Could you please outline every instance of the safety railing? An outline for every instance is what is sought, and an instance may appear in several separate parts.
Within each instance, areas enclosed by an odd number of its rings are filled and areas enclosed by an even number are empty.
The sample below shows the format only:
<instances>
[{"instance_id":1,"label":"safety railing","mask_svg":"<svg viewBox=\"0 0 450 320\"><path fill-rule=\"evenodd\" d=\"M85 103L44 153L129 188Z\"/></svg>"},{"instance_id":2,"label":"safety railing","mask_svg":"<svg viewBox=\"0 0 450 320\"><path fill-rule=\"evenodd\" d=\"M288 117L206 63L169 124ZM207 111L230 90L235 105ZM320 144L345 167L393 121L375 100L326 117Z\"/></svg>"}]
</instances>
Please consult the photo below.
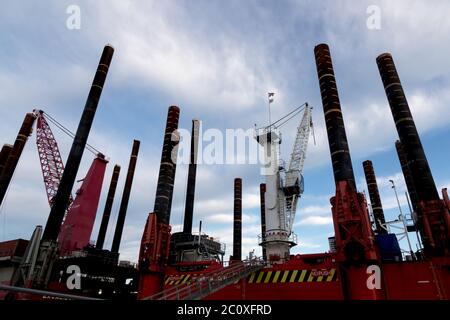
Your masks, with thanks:
<instances>
[{"instance_id":1,"label":"safety railing","mask_svg":"<svg viewBox=\"0 0 450 320\"><path fill-rule=\"evenodd\" d=\"M222 269L205 274L197 278L188 284L180 284L169 288L155 295L145 298L147 300L199 300L221 289L234 282L235 282L264 267L264 262L260 260L247 260L240 262L234 262L229 266Z\"/></svg>"}]
</instances>

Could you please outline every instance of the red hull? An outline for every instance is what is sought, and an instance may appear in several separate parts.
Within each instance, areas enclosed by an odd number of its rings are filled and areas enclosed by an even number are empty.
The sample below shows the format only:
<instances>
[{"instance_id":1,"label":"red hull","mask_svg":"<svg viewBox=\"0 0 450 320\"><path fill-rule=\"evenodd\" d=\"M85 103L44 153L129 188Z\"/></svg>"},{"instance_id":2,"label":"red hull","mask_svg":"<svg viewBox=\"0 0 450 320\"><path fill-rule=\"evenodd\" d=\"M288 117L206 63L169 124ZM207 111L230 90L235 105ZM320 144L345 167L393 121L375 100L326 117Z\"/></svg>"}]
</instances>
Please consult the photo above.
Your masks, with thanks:
<instances>
[{"instance_id":1,"label":"red hull","mask_svg":"<svg viewBox=\"0 0 450 320\"><path fill-rule=\"evenodd\" d=\"M301 259L294 259L285 264L262 269L206 297L205 300L341 300L345 299L343 284L340 278L338 264L329 259L319 264L313 266L305 264ZM378 298L390 300L450 300L450 259L446 258L427 261L417 261L381 264L381 289L377 290ZM170 268L165 279L165 289L175 285L183 283L188 284L194 279L206 274L212 270L207 270L200 272L177 272L174 268ZM351 272L359 276L352 276L352 282L357 281L366 282L372 273L366 271L367 266L356 268ZM364 299L374 299L370 294L371 290L366 289L359 294Z\"/></svg>"}]
</instances>

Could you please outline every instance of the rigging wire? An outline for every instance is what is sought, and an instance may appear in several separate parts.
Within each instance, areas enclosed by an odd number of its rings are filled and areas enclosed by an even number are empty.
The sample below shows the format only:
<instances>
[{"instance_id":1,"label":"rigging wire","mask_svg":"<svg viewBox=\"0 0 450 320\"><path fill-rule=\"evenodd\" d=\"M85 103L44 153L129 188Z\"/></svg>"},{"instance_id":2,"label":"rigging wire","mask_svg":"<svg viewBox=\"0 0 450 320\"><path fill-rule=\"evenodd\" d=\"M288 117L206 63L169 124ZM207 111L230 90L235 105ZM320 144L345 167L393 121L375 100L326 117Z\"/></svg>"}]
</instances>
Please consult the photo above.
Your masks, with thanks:
<instances>
[{"instance_id":1,"label":"rigging wire","mask_svg":"<svg viewBox=\"0 0 450 320\"><path fill-rule=\"evenodd\" d=\"M287 119L280 124L278 125L278 129L279 128L285 124L290 120L299 114L305 109L304 108L300 109L294 114L293 114Z\"/></svg>"},{"instance_id":2,"label":"rigging wire","mask_svg":"<svg viewBox=\"0 0 450 320\"><path fill-rule=\"evenodd\" d=\"M307 104L306 102L304 103L298 107L295 108L291 111L279 119L267 126L264 127L262 127L267 129L273 126L274 128L275 126L275 125L288 117L290 118L289 119L281 123L283 124L277 126L279 127L285 123L296 115L304 110ZM295 115L293 116L291 116L291 115L295 113ZM290 115L291 117L289 117Z\"/></svg>"},{"instance_id":3,"label":"rigging wire","mask_svg":"<svg viewBox=\"0 0 450 320\"><path fill-rule=\"evenodd\" d=\"M306 105L306 102L304 103L298 107L294 108L291 112L287 113L287 114L276 121L272 123L272 125L277 123L278 122L279 122L287 117L293 113L297 112L300 109L304 109Z\"/></svg>"},{"instance_id":4,"label":"rigging wire","mask_svg":"<svg viewBox=\"0 0 450 320\"><path fill-rule=\"evenodd\" d=\"M46 118L47 119L62 131L72 138L75 138L75 134L72 132L70 130L60 123L54 118L49 114L47 112L41 111L45 114ZM86 143L86 149L95 155L101 153L100 151L88 143Z\"/></svg>"}]
</instances>

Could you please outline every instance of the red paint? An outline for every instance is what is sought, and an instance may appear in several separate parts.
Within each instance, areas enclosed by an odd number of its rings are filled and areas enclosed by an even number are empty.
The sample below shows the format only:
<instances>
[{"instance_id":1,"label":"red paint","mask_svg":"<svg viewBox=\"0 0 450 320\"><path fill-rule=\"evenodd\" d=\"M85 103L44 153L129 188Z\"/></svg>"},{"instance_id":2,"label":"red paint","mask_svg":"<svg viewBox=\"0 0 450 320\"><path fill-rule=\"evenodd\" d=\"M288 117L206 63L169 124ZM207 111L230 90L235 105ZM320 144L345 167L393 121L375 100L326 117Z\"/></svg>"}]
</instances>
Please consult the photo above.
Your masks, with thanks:
<instances>
[{"instance_id":1,"label":"red paint","mask_svg":"<svg viewBox=\"0 0 450 320\"><path fill-rule=\"evenodd\" d=\"M443 256L450 256L450 218L448 196L444 190L443 191L444 200L438 199L440 200L420 201L419 203L419 207L418 211L421 213L423 228L428 241L424 241L425 253L428 257Z\"/></svg>"},{"instance_id":2,"label":"red paint","mask_svg":"<svg viewBox=\"0 0 450 320\"><path fill-rule=\"evenodd\" d=\"M347 181L339 181L336 185L336 195L330 199L332 206L332 211L336 241L336 248L337 254L336 259L341 262L352 262L375 261L380 259L374 244L374 235L370 225L369 216L365 199L363 194L357 192L349 185Z\"/></svg>"},{"instance_id":3,"label":"red paint","mask_svg":"<svg viewBox=\"0 0 450 320\"><path fill-rule=\"evenodd\" d=\"M386 264L383 265L383 279L386 290L386 298L390 300L431 300L450 299L450 259L445 258L441 259L433 259L429 261L404 262L400 263Z\"/></svg>"},{"instance_id":4,"label":"red paint","mask_svg":"<svg viewBox=\"0 0 450 320\"><path fill-rule=\"evenodd\" d=\"M162 291L164 284L164 279L165 271L169 254L171 230L171 226L167 224L159 223L155 213L150 213L148 216L141 242L139 257L139 268L141 273L139 281L139 289L138 298L143 299Z\"/></svg>"},{"instance_id":5,"label":"red paint","mask_svg":"<svg viewBox=\"0 0 450 320\"><path fill-rule=\"evenodd\" d=\"M89 244L90 238L95 220L97 210L107 162L103 157L96 157L93 162L82 184L81 188L77 191L75 200L66 216L61 228L58 238L58 242L60 246L60 255L66 255L75 250L79 250Z\"/></svg>"},{"instance_id":6,"label":"red paint","mask_svg":"<svg viewBox=\"0 0 450 320\"><path fill-rule=\"evenodd\" d=\"M37 119L36 134L36 141L38 153L40 160L41 168L46 192L50 206L53 204L53 199L57 192L62 175L64 170L64 166L56 140L51 129L46 120L42 111L40 111ZM68 207L70 207L73 201L72 196L70 196Z\"/></svg>"},{"instance_id":7,"label":"red paint","mask_svg":"<svg viewBox=\"0 0 450 320\"><path fill-rule=\"evenodd\" d=\"M346 275L350 277L348 281L352 284L351 299L358 299L369 300L376 299L399 300L450 300L450 258L433 258L432 260L390 263L381 264L381 289L368 289L366 284L370 274L365 266L347 268ZM204 300L337 300L345 300L343 282L338 273L336 281L308 282L305 278L303 282L290 282L289 278L282 284L279 279L275 284L271 281L264 283L264 276L259 283L249 283L250 276L226 287L208 296ZM338 269L340 265L334 261L332 255L326 254L318 254L316 255L306 255L295 258L284 264L262 269L264 273L280 271L280 275L286 270L317 270L310 273L314 276L326 276L331 268ZM190 275L190 280L220 269L217 264L212 267L200 272L178 272L175 267L167 268L165 289L170 288L170 280L177 281L182 276ZM320 264L310 265L304 261L316 257L322 256L326 259Z\"/></svg>"}]
</instances>

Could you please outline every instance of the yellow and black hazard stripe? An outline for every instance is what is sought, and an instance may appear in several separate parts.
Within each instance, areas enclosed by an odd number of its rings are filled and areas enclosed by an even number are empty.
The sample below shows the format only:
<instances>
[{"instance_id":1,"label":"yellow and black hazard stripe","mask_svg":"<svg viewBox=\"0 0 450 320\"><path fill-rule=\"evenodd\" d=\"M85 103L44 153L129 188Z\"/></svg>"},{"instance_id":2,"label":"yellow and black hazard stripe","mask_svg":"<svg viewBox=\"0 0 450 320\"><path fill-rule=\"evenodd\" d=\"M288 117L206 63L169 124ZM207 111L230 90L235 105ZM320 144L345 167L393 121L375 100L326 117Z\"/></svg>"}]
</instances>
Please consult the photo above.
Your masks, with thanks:
<instances>
[{"instance_id":1,"label":"yellow and black hazard stripe","mask_svg":"<svg viewBox=\"0 0 450 320\"><path fill-rule=\"evenodd\" d=\"M271 283L282 283L305 282L328 282L337 281L337 276L336 269L332 268L333 269L319 269L321 270L314 269L292 270L264 271L264 270L251 273L247 278L248 283L264 284ZM169 285L189 284L193 279L197 278L200 274L186 274L182 275L166 275L164 285ZM239 280L235 280L235 284L239 282Z\"/></svg>"},{"instance_id":2,"label":"yellow and black hazard stripe","mask_svg":"<svg viewBox=\"0 0 450 320\"><path fill-rule=\"evenodd\" d=\"M325 270L326 269L320 270L312 269L296 270L260 271L252 273L248 276L247 281L249 283L265 284L270 283L282 283L305 282L328 282L337 281L337 276L336 269L332 268L333 269Z\"/></svg>"},{"instance_id":3,"label":"yellow and black hazard stripe","mask_svg":"<svg viewBox=\"0 0 450 320\"><path fill-rule=\"evenodd\" d=\"M168 275L165 277L165 281L164 284L167 285L171 285L186 284L190 283L192 279L197 277L199 275L195 274L184 274L182 275Z\"/></svg>"}]
</instances>

